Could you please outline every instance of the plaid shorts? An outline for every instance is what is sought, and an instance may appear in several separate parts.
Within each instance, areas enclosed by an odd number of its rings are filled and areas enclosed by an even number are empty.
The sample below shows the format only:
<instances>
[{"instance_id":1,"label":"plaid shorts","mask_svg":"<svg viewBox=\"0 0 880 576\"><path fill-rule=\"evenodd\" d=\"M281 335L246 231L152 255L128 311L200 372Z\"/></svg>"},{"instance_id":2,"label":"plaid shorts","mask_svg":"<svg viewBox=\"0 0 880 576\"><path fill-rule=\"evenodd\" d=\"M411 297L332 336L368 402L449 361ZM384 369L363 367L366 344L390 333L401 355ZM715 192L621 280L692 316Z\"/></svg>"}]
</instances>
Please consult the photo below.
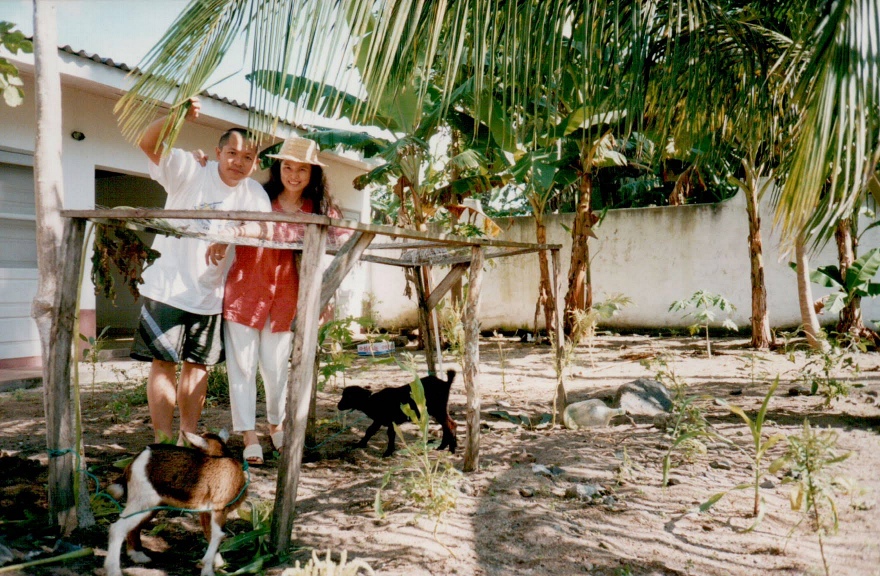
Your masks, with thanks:
<instances>
[{"instance_id":1,"label":"plaid shorts","mask_svg":"<svg viewBox=\"0 0 880 576\"><path fill-rule=\"evenodd\" d=\"M217 364L225 360L222 337L222 314L204 315L188 312L163 303L144 298L139 324L130 354L136 360L151 361L155 359L177 363L182 361L196 364L211 365Z\"/></svg>"}]
</instances>

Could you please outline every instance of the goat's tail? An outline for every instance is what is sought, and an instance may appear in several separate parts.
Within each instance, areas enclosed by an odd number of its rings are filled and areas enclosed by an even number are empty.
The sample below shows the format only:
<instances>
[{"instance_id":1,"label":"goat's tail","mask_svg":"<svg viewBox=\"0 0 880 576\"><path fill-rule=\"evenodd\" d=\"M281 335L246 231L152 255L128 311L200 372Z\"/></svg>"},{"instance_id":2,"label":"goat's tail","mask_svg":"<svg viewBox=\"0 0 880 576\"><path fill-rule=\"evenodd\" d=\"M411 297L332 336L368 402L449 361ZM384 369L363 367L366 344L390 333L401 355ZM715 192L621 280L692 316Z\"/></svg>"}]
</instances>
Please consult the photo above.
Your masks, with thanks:
<instances>
[{"instance_id":1,"label":"goat's tail","mask_svg":"<svg viewBox=\"0 0 880 576\"><path fill-rule=\"evenodd\" d=\"M456 375L456 371L452 369L448 369L450 370L447 370L447 383L451 386L452 383Z\"/></svg>"},{"instance_id":2,"label":"goat's tail","mask_svg":"<svg viewBox=\"0 0 880 576\"><path fill-rule=\"evenodd\" d=\"M126 488L124 484L120 482L124 480L121 478L113 484L107 487L106 492L116 500L121 500L125 497L126 493Z\"/></svg>"}]
</instances>

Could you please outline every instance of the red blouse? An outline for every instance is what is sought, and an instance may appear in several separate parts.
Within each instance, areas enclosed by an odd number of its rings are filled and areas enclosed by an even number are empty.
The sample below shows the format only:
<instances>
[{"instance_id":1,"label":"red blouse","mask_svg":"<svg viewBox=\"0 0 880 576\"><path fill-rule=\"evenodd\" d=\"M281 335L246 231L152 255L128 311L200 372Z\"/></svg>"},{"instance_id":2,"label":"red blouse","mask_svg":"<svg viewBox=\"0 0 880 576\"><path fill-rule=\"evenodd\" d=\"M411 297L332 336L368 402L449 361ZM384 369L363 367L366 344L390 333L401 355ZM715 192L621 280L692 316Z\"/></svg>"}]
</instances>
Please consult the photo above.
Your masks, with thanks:
<instances>
[{"instance_id":1,"label":"red blouse","mask_svg":"<svg viewBox=\"0 0 880 576\"><path fill-rule=\"evenodd\" d=\"M269 317L271 332L290 331L297 307L299 282L294 250L246 246L235 246L235 257L226 279L222 318L260 330L264 327ZM273 240L292 242L302 239L305 227L301 224L276 223ZM330 235L337 240L344 235L350 235L347 231L331 228ZM300 211L306 213L312 213L311 200L305 199ZM283 212L277 199L272 202L272 211ZM331 208L328 215L335 218L341 217L338 211Z\"/></svg>"}]
</instances>

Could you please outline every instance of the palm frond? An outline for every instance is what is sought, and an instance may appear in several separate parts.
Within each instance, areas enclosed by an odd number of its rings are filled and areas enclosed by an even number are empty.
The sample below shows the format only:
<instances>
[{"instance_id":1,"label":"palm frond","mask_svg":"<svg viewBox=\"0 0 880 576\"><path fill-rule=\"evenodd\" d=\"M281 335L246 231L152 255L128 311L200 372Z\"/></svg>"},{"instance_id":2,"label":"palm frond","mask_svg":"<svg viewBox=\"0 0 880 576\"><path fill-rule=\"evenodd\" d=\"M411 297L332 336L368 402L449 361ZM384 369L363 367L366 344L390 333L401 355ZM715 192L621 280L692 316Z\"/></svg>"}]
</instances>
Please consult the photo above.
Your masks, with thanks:
<instances>
[{"instance_id":1,"label":"palm frond","mask_svg":"<svg viewBox=\"0 0 880 576\"><path fill-rule=\"evenodd\" d=\"M786 75L794 85L794 100L802 115L795 131L793 152L786 162L785 182L779 194L776 222L782 226L783 233L790 242L801 231L814 230L813 242L815 246L831 237L836 221L850 214L876 168L879 158L878 136L880 132L880 48L877 41L880 30L880 8L874 0L836 0L828 4L829 10L818 18L805 40L790 52Z\"/></svg>"}]
</instances>

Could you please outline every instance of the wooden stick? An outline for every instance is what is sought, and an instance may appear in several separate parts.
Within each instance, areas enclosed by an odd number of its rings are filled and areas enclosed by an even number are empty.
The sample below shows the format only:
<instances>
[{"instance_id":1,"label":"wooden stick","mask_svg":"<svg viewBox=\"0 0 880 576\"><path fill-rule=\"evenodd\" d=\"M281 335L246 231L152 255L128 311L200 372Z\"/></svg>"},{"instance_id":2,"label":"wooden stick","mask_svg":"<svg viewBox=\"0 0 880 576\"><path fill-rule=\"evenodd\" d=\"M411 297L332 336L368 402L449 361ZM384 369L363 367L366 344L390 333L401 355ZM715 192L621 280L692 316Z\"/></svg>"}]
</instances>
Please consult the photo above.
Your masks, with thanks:
<instances>
[{"instance_id":1,"label":"wooden stick","mask_svg":"<svg viewBox=\"0 0 880 576\"><path fill-rule=\"evenodd\" d=\"M430 294L427 299L427 306L428 310L433 310L445 295L449 291L456 281L460 279L468 269L468 264L461 263L455 265L438 285Z\"/></svg>"},{"instance_id":2,"label":"wooden stick","mask_svg":"<svg viewBox=\"0 0 880 576\"><path fill-rule=\"evenodd\" d=\"M293 345L291 355L292 360L283 429L285 436L278 473L275 502L270 537L275 553L281 555L289 551L294 520L294 512L305 439L312 385L319 319L322 275L321 264L327 238L327 227L311 224L306 227L303 252L300 267L300 279Z\"/></svg>"},{"instance_id":3,"label":"wooden stick","mask_svg":"<svg viewBox=\"0 0 880 576\"><path fill-rule=\"evenodd\" d=\"M344 219L334 219L324 216L299 213L236 211L176 210L135 208L131 209L77 210L62 210L61 215L69 218L101 218L124 219L136 218L181 219L204 219L208 217L218 220L243 221L267 221L326 225L347 229L415 240L439 241L446 245L527 248L531 249L538 248L542 249L561 248L561 245L552 245L532 244L482 238L472 238L443 233L434 233L395 227L370 224Z\"/></svg>"},{"instance_id":4,"label":"wooden stick","mask_svg":"<svg viewBox=\"0 0 880 576\"><path fill-rule=\"evenodd\" d=\"M50 512L55 516L54 520L66 536L77 525L76 506L74 491L74 460L77 449L74 436L73 409L71 402L71 355L74 338L73 334L76 314L77 289L82 261L85 221L78 219L64 222L62 249L54 306L56 311L50 330L49 348L47 358L44 402L46 418L49 480Z\"/></svg>"},{"instance_id":5,"label":"wooden stick","mask_svg":"<svg viewBox=\"0 0 880 576\"><path fill-rule=\"evenodd\" d=\"M463 471L471 472L479 469L480 418L481 403L479 381L479 338L480 334L478 317L482 279L483 257L483 249L479 247L473 247L470 269L467 299L464 318L465 347L463 359L463 374L466 392L467 443L463 466Z\"/></svg>"},{"instance_id":6,"label":"wooden stick","mask_svg":"<svg viewBox=\"0 0 880 576\"><path fill-rule=\"evenodd\" d=\"M551 259L554 278L555 325L555 357L557 377L557 386L555 396L554 413L553 417L555 424L557 414L561 414L567 404L567 397L563 379L564 363L565 332L563 321L563 302L561 297L562 285L562 276L561 272L559 250L551 250Z\"/></svg>"},{"instance_id":7,"label":"wooden stick","mask_svg":"<svg viewBox=\"0 0 880 576\"><path fill-rule=\"evenodd\" d=\"M417 292L419 311L419 324L420 336L424 346L425 358L428 374L436 374L436 363L431 335L430 318L430 312L427 306L427 289L422 267L418 267L411 270L415 277L415 281Z\"/></svg>"}]
</instances>

